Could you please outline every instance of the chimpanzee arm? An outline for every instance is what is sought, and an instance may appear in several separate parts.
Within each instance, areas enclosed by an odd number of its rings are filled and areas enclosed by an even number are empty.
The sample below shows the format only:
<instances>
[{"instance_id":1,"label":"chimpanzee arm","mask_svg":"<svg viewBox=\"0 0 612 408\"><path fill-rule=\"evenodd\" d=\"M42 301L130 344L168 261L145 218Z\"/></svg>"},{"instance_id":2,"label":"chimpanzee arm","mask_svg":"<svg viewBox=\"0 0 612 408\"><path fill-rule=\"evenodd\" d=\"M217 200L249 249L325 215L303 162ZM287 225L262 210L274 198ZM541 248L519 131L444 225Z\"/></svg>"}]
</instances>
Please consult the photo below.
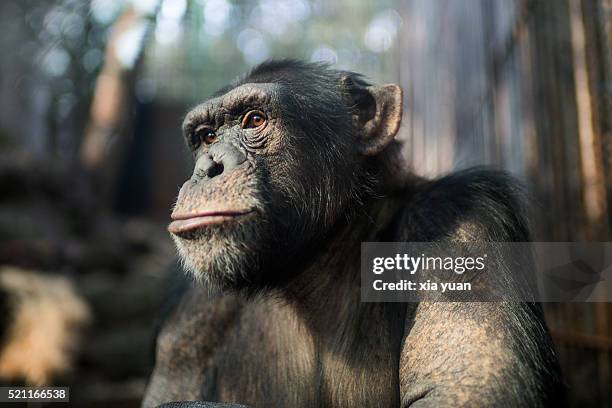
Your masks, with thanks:
<instances>
[{"instance_id":1,"label":"chimpanzee arm","mask_svg":"<svg viewBox=\"0 0 612 408\"><path fill-rule=\"evenodd\" d=\"M489 406L559 406L556 399L563 400L564 392L557 362L539 304L520 302L423 302L410 304L407 313L400 362L400 394L402 407ZM438 181L419 193L404 225L420 225L419 230L409 231L402 239L418 241L455 241L498 242L529 241L529 234L522 208L519 190L511 179L502 173L478 170L456 173Z\"/></svg>"},{"instance_id":2,"label":"chimpanzee arm","mask_svg":"<svg viewBox=\"0 0 612 408\"><path fill-rule=\"evenodd\" d=\"M400 388L402 407L526 406L535 407L554 405L559 406L553 398L562 398L563 391L557 372L548 370L556 365L548 334L542 323L537 304L501 302L464 303L436 302L415 304L413 311L409 314L400 362Z\"/></svg>"}]
</instances>

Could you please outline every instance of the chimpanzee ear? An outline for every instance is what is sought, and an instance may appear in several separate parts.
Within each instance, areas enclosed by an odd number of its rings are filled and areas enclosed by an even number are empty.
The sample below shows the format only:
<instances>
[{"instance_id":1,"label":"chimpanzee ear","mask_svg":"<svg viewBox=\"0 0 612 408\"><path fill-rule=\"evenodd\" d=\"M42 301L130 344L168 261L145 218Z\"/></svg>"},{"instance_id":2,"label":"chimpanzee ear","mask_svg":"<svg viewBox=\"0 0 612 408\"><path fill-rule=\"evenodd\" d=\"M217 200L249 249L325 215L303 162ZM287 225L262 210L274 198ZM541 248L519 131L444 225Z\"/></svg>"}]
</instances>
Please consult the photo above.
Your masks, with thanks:
<instances>
[{"instance_id":1,"label":"chimpanzee ear","mask_svg":"<svg viewBox=\"0 0 612 408\"><path fill-rule=\"evenodd\" d=\"M359 138L358 143L358 149L362 154L371 156L379 154L385 147L389 145L396 135L400 127L402 115L402 90L400 86L395 84L364 86L359 84L360 80L355 80L348 75L342 76L342 82L349 98L349 103L353 111L353 125L357 132Z\"/></svg>"}]
</instances>

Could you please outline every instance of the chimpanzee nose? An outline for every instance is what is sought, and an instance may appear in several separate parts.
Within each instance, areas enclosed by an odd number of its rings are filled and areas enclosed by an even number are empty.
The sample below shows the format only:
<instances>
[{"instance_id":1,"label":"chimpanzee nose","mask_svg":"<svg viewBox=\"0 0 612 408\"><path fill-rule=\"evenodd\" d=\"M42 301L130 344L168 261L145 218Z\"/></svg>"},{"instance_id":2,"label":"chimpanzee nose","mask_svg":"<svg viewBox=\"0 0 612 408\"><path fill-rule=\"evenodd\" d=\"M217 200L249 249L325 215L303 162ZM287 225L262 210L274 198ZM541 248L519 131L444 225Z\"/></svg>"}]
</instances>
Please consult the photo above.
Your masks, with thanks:
<instances>
[{"instance_id":1,"label":"chimpanzee nose","mask_svg":"<svg viewBox=\"0 0 612 408\"><path fill-rule=\"evenodd\" d=\"M208 154L203 154L197 161L194 170L192 179L195 181L207 178L212 178L218 175L223 173L224 167L222 163L217 162Z\"/></svg>"},{"instance_id":2,"label":"chimpanzee nose","mask_svg":"<svg viewBox=\"0 0 612 408\"><path fill-rule=\"evenodd\" d=\"M195 179L213 178L231 170L246 161L246 154L236 147L226 144L212 145L210 149L211 150L197 159L193 175Z\"/></svg>"}]
</instances>

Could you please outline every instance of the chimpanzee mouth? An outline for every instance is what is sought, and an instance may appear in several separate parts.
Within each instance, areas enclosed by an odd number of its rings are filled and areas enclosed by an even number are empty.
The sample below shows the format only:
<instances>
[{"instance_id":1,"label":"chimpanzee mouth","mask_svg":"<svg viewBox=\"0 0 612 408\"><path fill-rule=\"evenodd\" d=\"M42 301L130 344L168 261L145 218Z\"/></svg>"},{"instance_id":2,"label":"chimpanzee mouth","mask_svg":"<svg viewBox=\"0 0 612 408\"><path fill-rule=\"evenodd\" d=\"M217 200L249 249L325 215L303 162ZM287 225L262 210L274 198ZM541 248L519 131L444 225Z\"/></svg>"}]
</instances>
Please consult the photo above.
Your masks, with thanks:
<instances>
[{"instance_id":1,"label":"chimpanzee mouth","mask_svg":"<svg viewBox=\"0 0 612 408\"><path fill-rule=\"evenodd\" d=\"M172 215L172 221L167 228L170 233L177 235L187 234L203 228L222 224L242 218L255 212L254 208L245 210L212 211L188 214L182 214Z\"/></svg>"}]
</instances>

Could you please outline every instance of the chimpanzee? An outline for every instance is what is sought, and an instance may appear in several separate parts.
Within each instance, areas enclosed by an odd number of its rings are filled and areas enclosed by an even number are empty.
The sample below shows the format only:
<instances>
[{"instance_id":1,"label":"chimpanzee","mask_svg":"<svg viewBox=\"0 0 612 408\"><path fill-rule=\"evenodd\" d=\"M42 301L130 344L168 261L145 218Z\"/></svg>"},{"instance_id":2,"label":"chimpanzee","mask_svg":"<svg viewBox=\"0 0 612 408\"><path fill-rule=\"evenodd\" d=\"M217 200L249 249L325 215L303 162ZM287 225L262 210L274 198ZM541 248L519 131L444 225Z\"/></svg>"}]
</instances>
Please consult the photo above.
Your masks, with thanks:
<instances>
[{"instance_id":1,"label":"chimpanzee","mask_svg":"<svg viewBox=\"0 0 612 408\"><path fill-rule=\"evenodd\" d=\"M219 401L230 405L196 402L171 403L167 407L246 406L265 407L338 407L547 406L558 403L564 392L557 362L538 304L522 302L474 302L360 303L360 243L364 241L526 241L530 238L519 187L504 173L481 169L458 172L433 181L405 172L401 165L400 144L395 139L402 117L402 89L396 85L373 85L354 72L335 70L323 64L281 60L264 62L187 113L182 130L196 162L193 174L180 190L169 228L185 267L197 281L182 296L161 329L157 341L156 362L143 404L146 408L172 401Z\"/></svg>"}]
</instances>

